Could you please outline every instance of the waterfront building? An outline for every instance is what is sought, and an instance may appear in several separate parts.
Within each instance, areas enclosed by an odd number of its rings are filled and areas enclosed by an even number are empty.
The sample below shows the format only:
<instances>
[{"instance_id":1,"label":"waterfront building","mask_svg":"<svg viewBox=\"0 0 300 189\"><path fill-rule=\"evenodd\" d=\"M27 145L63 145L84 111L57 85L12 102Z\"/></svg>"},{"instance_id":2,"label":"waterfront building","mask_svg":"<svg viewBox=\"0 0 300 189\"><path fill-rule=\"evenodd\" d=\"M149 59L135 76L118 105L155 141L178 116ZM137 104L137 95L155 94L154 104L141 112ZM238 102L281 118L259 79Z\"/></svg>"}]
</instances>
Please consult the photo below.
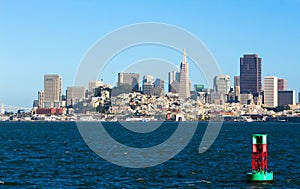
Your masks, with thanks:
<instances>
[{"instance_id":1,"label":"waterfront building","mask_svg":"<svg viewBox=\"0 0 300 189\"><path fill-rule=\"evenodd\" d=\"M119 73L118 74L118 87L119 87L123 84L127 84L131 86L133 92L134 91L140 91L140 75L136 73L125 73L121 72Z\"/></svg>"},{"instance_id":2,"label":"waterfront building","mask_svg":"<svg viewBox=\"0 0 300 189\"><path fill-rule=\"evenodd\" d=\"M62 79L60 75L56 74L46 74L48 75L44 75L44 101L50 102L54 102L61 101L62 93Z\"/></svg>"},{"instance_id":3,"label":"waterfront building","mask_svg":"<svg viewBox=\"0 0 300 189\"><path fill-rule=\"evenodd\" d=\"M277 107L278 105L278 78L275 76L265 76L264 79L264 102L265 106L270 107Z\"/></svg>"},{"instance_id":4,"label":"waterfront building","mask_svg":"<svg viewBox=\"0 0 300 189\"><path fill-rule=\"evenodd\" d=\"M287 84L286 79L280 78L278 78L278 91L283 91L287 90Z\"/></svg>"},{"instance_id":5,"label":"waterfront building","mask_svg":"<svg viewBox=\"0 0 300 189\"><path fill-rule=\"evenodd\" d=\"M179 87L179 98L189 98L190 96L190 87L188 71L188 65L186 57L186 50L184 49L182 61L180 67Z\"/></svg>"},{"instance_id":6,"label":"waterfront building","mask_svg":"<svg viewBox=\"0 0 300 189\"><path fill-rule=\"evenodd\" d=\"M61 108L39 108L36 110L36 114L49 115L62 115L63 113L63 109Z\"/></svg>"},{"instance_id":7,"label":"waterfront building","mask_svg":"<svg viewBox=\"0 0 300 189\"><path fill-rule=\"evenodd\" d=\"M77 103L81 101L85 98L85 91L86 91L85 87L81 86L73 86L71 87L67 87L66 95L67 101L67 106L72 106Z\"/></svg>"},{"instance_id":8,"label":"waterfront building","mask_svg":"<svg viewBox=\"0 0 300 189\"><path fill-rule=\"evenodd\" d=\"M39 108L43 108L44 106L44 92L45 91L42 90L38 91L38 101L39 105L38 106Z\"/></svg>"},{"instance_id":9,"label":"waterfront building","mask_svg":"<svg viewBox=\"0 0 300 189\"><path fill-rule=\"evenodd\" d=\"M293 90L283 90L285 91L280 90L282 91L278 91L278 106L284 106L291 105L295 105L296 100L295 99L295 91Z\"/></svg>"},{"instance_id":10,"label":"waterfront building","mask_svg":"<svg viewBox=\"0 0 300 189\"><path fill-rule=\"evenodd\" d=\"M252 94L260 94L262 86L261 81L261 66L262 62L261 58L259 58L257 54L245 54L244 56L240 58L240 93L243 94L251 93Z\"/></svg>"},{"instance_id":11,"label":"waterfront building","mask_svg":"<svg viewBox=\"0 0 300 189\"><path fill-rule=\"evenodd\" d=\"M240 76L234 76L234 89L235 97L235 101L239 102L240 100Z\"/></svg>"}]
</instances>

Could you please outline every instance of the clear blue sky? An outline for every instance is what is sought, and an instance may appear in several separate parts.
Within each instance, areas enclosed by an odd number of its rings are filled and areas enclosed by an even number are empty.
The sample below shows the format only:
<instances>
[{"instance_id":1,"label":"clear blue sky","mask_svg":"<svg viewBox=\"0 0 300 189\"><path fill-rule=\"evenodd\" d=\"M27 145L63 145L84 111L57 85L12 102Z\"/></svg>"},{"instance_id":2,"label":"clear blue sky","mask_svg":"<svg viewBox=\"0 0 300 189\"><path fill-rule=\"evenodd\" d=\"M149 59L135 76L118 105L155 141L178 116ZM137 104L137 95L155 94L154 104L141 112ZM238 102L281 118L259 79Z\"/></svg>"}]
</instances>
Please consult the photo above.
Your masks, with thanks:
<instances>
[{"instance_id":1,"label":"clear blue sky","mask_svg":"<svg viewBox=\"0 0 300 189\"><path fill-rule=\"evenodd\" d=\"M178 1L174 0L164 1L120 1L77 0L67 1L28 1L0 0L0 103L28 107L32 106L32 101L37 98L37 91L43 89L43 74L48 73L59 73L63 78L63 89L72 85L75 73L85 52L100 38L112 31L126 25L143 22L162 22L178 26L191 32L204 42L214 55L223 73L233 76L239 74L239 58L245 53L257 53L263 60L263 75L274 75L287 79L288 88L300 91L299 80L300 63L298 57L300 50L300 0L249 0L237 1L233 0L209 1ZM111 78L103 78L107 83L114 84L116 76L111 74ZM177 64L181 62L181 54L177 57L173 57L171 61ZM194 82L203 82L195 76L191 76Z\"/></svg>"}]
</instances>

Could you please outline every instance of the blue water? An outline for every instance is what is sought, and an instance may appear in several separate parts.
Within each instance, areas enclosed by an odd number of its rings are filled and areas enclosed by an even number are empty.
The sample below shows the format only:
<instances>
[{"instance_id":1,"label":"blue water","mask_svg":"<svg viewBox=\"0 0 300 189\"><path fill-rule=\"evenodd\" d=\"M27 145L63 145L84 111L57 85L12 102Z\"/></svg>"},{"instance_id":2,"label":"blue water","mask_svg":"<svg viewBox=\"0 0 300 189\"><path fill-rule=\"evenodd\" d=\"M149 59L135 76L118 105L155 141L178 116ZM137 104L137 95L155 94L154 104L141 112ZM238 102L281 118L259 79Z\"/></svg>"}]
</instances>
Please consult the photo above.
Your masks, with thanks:
<instances>
[{"instance_id":1,"label":"blue water","mask_svg":"<svg viewBox=\"0 0 300 189\"><path fill-rule=\"evenodd\" d=\"M0 122L0 186L23 188L60 188L65 187L88 188L194 188L287 188L300 188L300 141L299 137L300 123L225 123L212 147L202 154L198 153L199 145L206 127L206 123L199 123L196 133L187 147L176 156L167 162L153 167L138 169L126 168L111 164L100 157L88 148L81 137L75 123L67 122ZM246 183L245 174L251 171L251 137L252 133L267 133L269 146L269 170L274 171L274 184ZM105 126L108 132L119 141L128 145L135 144L141 147L153 146L167 139L176 129L176 123L166 123L153 133L143 134L130 134L117 123L106 123Z\"/></svg>"}]
</instances>

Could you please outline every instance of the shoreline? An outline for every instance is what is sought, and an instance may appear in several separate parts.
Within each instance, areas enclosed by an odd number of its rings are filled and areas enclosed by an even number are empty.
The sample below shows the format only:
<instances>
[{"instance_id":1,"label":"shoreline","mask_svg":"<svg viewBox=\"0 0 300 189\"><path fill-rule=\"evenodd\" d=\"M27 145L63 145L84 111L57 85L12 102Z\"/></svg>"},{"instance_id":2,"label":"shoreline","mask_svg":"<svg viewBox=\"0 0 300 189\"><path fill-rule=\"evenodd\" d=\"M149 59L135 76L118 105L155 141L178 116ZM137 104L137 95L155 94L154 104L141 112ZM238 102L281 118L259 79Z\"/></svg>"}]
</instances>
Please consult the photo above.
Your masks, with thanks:
<instances>
[{"instance_id":1,"label":"shoreline","mask_svg":"<svg viewBox=\"0 0 300 189\"><path fill-rule=\"evenodd\" d=\"M226 123L238 123L236 124L243 123L282 123L280 124L289 123L300 123L300 121L253 121L249 122L245 121L208 121L210 120L200 121L202 120L197 121L193 120L193 121L156 121L145 121L147 122L139 121L128 121L124 120L116 121L107 121L93 120L89 121L85 120L84 121L76 120L78 121L70 120L51 120L53 121L47 120L0 120L0 123L10 123L14 122L14 123L18 122L23 123L35 123L33 122L40 123L78 123L76 122L85 123L83 122L90 123L117 123L115 122L122 123L146 123L144 124L151 123L155 123L159 122L164 123L191 123L195 122L200 123L219 122Z\"/></svg>"}]
</instances>

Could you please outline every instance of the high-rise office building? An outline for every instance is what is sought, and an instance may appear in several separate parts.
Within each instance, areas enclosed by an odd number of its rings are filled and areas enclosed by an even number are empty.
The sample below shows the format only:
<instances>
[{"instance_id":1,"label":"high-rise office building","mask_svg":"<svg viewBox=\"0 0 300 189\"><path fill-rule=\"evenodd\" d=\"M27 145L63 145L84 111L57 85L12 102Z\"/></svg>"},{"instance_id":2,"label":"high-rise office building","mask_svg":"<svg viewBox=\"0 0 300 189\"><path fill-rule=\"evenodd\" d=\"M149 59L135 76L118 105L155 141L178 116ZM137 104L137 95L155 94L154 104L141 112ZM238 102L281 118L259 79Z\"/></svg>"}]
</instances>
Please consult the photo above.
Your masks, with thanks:
<instances>
[{"instance_id":1,"label":"high-rise office building","mask_svg":"<svg viewBox=\"0 0 300 189\"><path fill-rule=\"evenodd\" d=\"M47 102L57 102L61 101L62 95L62 79L60 75L56 74L46 74L48 75L44 75L44 101Z\"/></svg>"},{"instance_id":2,"label":"high-rise office building","mask_svg":"<svg viewBox=\"0 0 300 189\"><path fill-rule=\"evenodd\" d=\"M277 107L278 105L278 78L275 76L265 76L264 79L264 104L268 107Z\"/></svg>"},{"instance_id":3,"label":"high-rise office building","mask_svg":"<svg viewBox=\"0 0 300 189\"><path fill-rule=\"evenodd\" d=\"M185 49L184 49L182 61L180 66L180 70L179 87L179 97L182 98L189 98L190 96L190 87L188 71L188 65L186 57L186 53Z\"/></svg>"},{"instance_id":4,"label":"high-rise office building","mask_svg":"<svg viewBox=\"0 0 300 189\"><path fill-rule=\"evenodd\" d=\"M71 105L72 106L77 103L81 101L85 98L85 87L81 86L74 86L70 87L67 87L66 96L67 94L67 106Z\"/></svg>"},{"instance_id":5,"label":"high-rise office building","mask_svg":"<svg viewBox=\"0 0 300 189\"><path fill-rule=\"evenodd\" d=\"M236 101L240 101L240 76L234 76L234 85L235 99Z\"/></svg>"},{"instance_id":6,"label":"high-rise office building","mask_svg":"<svg viewBox=\"0 0 300 189\"><path fill-rule=\"evenodd\" d=\"M278 78L278 91L286 91L287 90L287 86L286 88L287 84L286 79L280 78Z\"/></svg>"},{"instance_id":7,"label":"high-rise office building","mask_svg":"<svg viewBox=\"0 0 300 189\"><path fill-rule=\"evenodd\" d=\"M157 96L164 96L164 80L162 80L158 78L157 78L154 83L154 87L152 91L152 95Z\"/></svg>"},{"instance_id":8,"label":"high-rise office building","mask_svg":"<svg viewBox=\"0 0 300 189\"><path fill-rule=\"evenodd\" d=\"M295 105L296 100L295 99L295 91L293 90L284 90L286 91L279 90L278 93L278 106L294 105Z\"/></svg>"},{"instance_id":9,"label":"high-rise office building","mask_svg":"<svg viewBox=\"0 0 300 189\"><path fill-rule=\"evenodd\" d=\"M240 93L243 94L247 93L256 94L260 94L262 86L261 81L261 64L262 60L255 54L247 54L240 58Z\"/></svg>"},{"instance_id":10,"label":"high-rise office building","mask_svg":"<svg viewBox=\"0 0 300 189\"><path fill-rule=\"evenodd\" d=\"M43 108L44 106L44 91L42 90L40 91L38 91L38 106L39 108Z\"/></svg>"},{"instance_id":11,"label":"high-rise office building","mask_svg":"<svg viewBox=\"0 0 300 189\"><path fill-rule=\"evenodd\" d=\"M122 85L123 84L127 84L131 86L133 92L134 91L140 91L139 86L140 88L140 75L136 73L125 73L121 72L119 73L118 74L118 86Z\"/></svg>"},{"instance_id":12,"label":"high-rise office building","mask_svg":"<svg viewBox=\"0 0 300 189\"><path fill-rule=\"evenodd\" d=\"M153 83L154 81L153 76L149 75L145 75L143 78L143 93L146 94L151 94L152 91L154 87L154 83Z\"/></svg>"},{"instance_id":13,"label":"high-rise office building","mask_svg":"<svg viewBox=\"0 0 300 189\"><path fill-rule=\"evenodd\" d=\"M179 85L180 71L179 73L178 68L177 66L177 70L169 72L168 75L168 92L177 93L179 92Z\"/></svg>"},{"instance_id":14,"label":"high-rise office building","mask_svg":"<svg viewBox=\"0 0 300 189\"><path fill-rule=\"evenodd\" d=\"M228 94L230 90L230 76L226 75L219 75L214 78L214 92L221 94Z\"/></svg>"},{"instance_id":15,"label":"high-rise office building","mask_svg":"<svg viewBox=\"0 0 300 189\"><path fill-rule=\"evenodd\" d=\"M223 105L228 99L228 94L230 90L230 76L226 75L219 75L214 78L213 85L214 83L213 87L214 89L212 94L211 92L211 102L215 104Z\"/></svg>"}]
</instances>

